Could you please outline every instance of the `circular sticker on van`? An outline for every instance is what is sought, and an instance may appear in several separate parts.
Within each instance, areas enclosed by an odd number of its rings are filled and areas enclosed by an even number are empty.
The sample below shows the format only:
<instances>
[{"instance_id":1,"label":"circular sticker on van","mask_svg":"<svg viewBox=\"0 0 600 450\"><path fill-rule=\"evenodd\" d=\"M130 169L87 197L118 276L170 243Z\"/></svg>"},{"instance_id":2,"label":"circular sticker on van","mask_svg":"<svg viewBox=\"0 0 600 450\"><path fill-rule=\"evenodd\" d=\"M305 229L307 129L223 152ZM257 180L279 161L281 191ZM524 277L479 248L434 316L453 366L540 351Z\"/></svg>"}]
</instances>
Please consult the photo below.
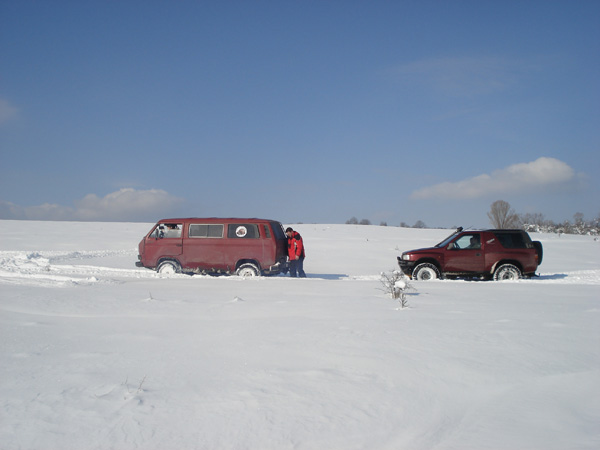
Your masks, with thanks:
<instances>
[{"instance_id":1,"label":"circular sticker on van","mask_svg":"<svg viewBox=\"0 0 600 450\"><path fill-rule=\"evenodd\" d=\"M244 226L238 226L236 230L236 236L242 238L246 236L247 234L247 228Z\"/></svg>"}]
</instances>

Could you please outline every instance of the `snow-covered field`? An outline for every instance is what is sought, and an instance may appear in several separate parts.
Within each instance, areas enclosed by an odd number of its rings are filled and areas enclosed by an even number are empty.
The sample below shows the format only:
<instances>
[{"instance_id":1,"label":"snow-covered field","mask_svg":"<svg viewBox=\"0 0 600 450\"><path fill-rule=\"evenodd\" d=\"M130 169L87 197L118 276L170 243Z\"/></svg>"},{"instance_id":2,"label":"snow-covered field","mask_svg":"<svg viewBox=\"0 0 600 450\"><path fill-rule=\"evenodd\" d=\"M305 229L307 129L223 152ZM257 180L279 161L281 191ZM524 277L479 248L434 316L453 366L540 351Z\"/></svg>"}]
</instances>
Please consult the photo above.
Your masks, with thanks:
<instances>
[{"instance_id":1,"label":"snow-covered field","mask_svg":"<svg viewBox=\"0 0 600 450\"><path fill-rule=\"evenodd\" d=\"M381 290L380 272L394 270L400 251L436 244L452 231L352 225L294 225L305 239L307 279L186 276L161 277L149 270L136 268L137 244L152 224L0 221L0 449L21 449L316 449L600 449L600 243L590 236L531 235L544 243L545 254L539 278L515 282L441 281L414 283L405 310Z\"/></svg>"}]
</instances>

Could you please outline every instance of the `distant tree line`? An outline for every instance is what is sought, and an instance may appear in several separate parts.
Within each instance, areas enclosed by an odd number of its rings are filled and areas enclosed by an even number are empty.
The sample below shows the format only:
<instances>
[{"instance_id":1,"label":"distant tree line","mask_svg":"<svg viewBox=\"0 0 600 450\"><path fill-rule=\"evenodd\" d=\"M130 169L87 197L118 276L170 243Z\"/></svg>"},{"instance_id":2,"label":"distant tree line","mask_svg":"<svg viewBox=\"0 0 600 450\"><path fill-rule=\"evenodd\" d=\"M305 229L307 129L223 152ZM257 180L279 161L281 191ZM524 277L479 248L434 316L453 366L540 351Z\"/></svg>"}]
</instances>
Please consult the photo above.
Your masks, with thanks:
<instances>
[{"instance_id":1,"label":"distant tree line","mask_svg":"<svg viewBox=\"0 0 600 450\"><path fill-rule=\"evenodd\" d=\"M516 228L531 232L556 233L561 234L600 235L600 213L596 218L589 220L585 219L583 213L579 213L574 214L572 222L567 220L561 223L556 223L551 220L545 219L544 215L539 213L517 214L507 201L497 200L491 204L490 210L487 214L492 228L505 229ZM371 221L367 219L363 219L359 221L356 217L352 217L345 222L346 224L365 225L371 225ZM410 228L428 228L422 220L417 220L413 226L411 226L404 222L399 223L399 227ZM381 222L379 226L387 226L387 222Z\"/></svg>"},{"instance_id":2,"label":"distant tree line","mask_svg":"<svg viewBox=\"0 0 600 450\"><path fill-rule=\"evenodd\" d=\"M540 213L534 213L518 214L510 207L509 203L502 200L498 200L491 204L490 211L487 215L493 228L519 228L529 232L537 232L565 234L594 235L600 234L600 214L594 219L585 221L583 213L577 212L574 216L573 223L567 220L561 223L556 223L551 220L545 219L544 215Z\"/></svg>"},{"instance_id":3,"label":"distant tree line","mask_svg":"<svg viewBox=\"0 0 600 450\"><path fill-rule=\"evenodd\" d=\"M363 219L359 221L356 217L352 217L345 222L345 224L360 225L372 225L371 221L367 219ZM424 222L419 219L412 227L413 228L427 228ZM411 226L405 223L406 222L401 222L399 226L401 227L410 228ZM387 222L384 221L380 222L380 226L388 226Z\"/></svg>"},{"instance_id":4,"label":"distant tree line","mask_svg":"<svg viewBox=\"0 0 600 450\"><path fill-rule=\"evenodd\" d=\"M345 222L346 224L350 224L357 225L355 224L362 225L371 225L371 224L370 220L366 219L363 219L359 221L356 217L352 217Z\"/></svg>"},{"instance_id":5,"label":"distant tree line","mask_svg":"<svg viewBox=\"0 0 600 450\"><path fill-rule=\"evenodd\" d=\"M600 214L594 219L585 221L583 213L576 213L572 222L568 220L561 223L556 223L551 220L546 220L542 214L524 214L519 216L522 226L526 231L565 234L592 235L600 235Z\"/></svg>"}]
</instances>

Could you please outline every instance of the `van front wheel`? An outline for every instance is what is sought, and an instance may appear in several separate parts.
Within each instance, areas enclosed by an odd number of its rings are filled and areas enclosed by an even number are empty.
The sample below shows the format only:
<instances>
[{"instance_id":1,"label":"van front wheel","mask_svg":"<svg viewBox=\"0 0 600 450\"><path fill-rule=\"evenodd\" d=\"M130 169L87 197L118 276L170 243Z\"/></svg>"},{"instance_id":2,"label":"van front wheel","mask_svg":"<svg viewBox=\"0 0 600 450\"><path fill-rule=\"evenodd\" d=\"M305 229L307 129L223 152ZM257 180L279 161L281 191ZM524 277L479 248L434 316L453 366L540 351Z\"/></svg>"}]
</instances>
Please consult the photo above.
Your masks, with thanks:
<instances>
[{"instance_id":1,"label":"van front wheel","mask_svg":"<svg viewBox=\"0 0 600 450\"><path fill-rule=\"evenodd\" d=\"M156 269L158 274L165 275L169 275L179 273L181 272L181 267L179 263L175 261L170 260L166 260L166 261L161 262Z\"/></svg>"},{"instance_id":2,"label":"van front wheel","mask_svg":"<svg viewBox=\"0 0 600 450\"><path fill-rule=\"evenodd\" d=\"M260 275L260 271L259 269L255 264L251 263L245 263L240 265L236 271L236 275L243 277L255 277Z\"/></svg>"}]
</instances>

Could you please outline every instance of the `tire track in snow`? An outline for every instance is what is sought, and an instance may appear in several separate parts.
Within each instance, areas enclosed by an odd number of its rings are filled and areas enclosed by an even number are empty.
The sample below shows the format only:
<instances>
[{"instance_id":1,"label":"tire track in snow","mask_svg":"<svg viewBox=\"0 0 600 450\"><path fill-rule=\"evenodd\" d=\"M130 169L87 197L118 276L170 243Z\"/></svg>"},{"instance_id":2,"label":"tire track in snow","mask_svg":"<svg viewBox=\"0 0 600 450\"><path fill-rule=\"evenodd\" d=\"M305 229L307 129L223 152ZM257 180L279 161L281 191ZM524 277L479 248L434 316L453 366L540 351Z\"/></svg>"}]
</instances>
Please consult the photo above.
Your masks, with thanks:
<instances>
[{"instance_id":1,"label":"tire track in snow","mask_svg":"<svg viewBox=\"0 0 600 450\"><path fill-rule=\"evenodd\" d=\"M35 252L13 251L0 251L0 283L64 287L78 285L87 285L99 282L117 282L125 278L164 278L165 276L145 268L127 269L107 266L79 264L80 261L95 259L105 259L117 257L134 257L135 251L122 250L118 251L73 251L67 252L53 251ZM514 283L534 283L600 285L600 270L582 270L577 271L553 274L543 274L533 279L514 281ZM379 281L380 275L363 275L337 278L348 281ZM435 282L451 283L462 281L446 280L436 280ZM312 274L309 278L319 278L318 274ZM181 277L185 275L173 275L173 277ZM73 261L77 264L67 264Z\"/></svg>"},{"instance_id":2,"label":"tire track in snow","mask_svg":"<svg viewBox=\"0 0 600 450\"><path fill-rule=\"evenodd\" d=\"M80 260L128 255L131 252L112 251L64 252L28 252L6 251L0 253L0 283L23 284L41 286L55 286L60 287L95 283L103 279L109 279L104 281L115 281L115 278L151 278L156 276L155 272L139 269L125 269L101 266L74 264L57 264L57 262L71 260Z\"/></svg>"}]
</instances>

